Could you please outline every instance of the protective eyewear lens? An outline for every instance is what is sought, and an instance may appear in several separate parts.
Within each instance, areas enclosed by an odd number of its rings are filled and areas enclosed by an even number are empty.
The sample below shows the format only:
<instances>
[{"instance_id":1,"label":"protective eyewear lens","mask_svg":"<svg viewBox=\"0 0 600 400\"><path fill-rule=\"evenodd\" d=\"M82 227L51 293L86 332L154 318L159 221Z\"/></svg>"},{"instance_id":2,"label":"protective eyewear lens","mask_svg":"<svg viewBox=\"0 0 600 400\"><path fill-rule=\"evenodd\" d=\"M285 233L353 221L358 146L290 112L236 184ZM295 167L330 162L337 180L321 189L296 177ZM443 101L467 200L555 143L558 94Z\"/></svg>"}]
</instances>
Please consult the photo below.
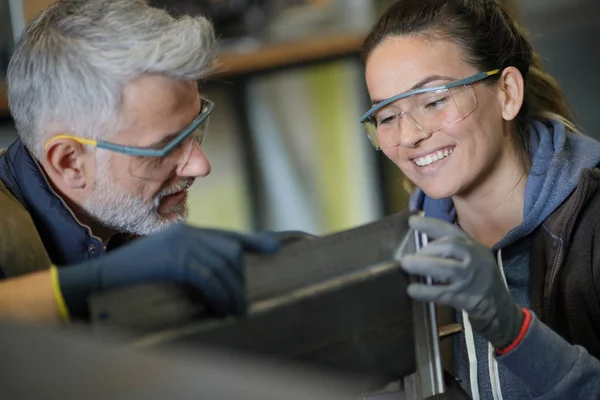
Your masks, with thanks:
<instances>
[{"instance_id":1,"label":"protective eyewear lens","mask_svg":"<svg viewBox=\"0 0 600 400\"><path fill-rule=\"evenodd\" d=\"M157 157L152 157L134 156L130 157L130 173L135 177L146 180L163 181L175 174L177 170L184 167L188 162L193 152L194 146L201 146L206 136L209 121L210 117L208 116L180 143L169 152L163 156Z\"/></svg>"},{"instance_id":2,"label":"protective eyewear lens","mask_svg":"<svg viewBox=\"0 0 600 400\"><path fill-rule=\"evenodd\" d=\"M477 103L473 88L468 86L457 87L426 92L404 98L390 104L376 112L363 122L364 130L375 149L379 150L397 146L401 144L402 124L406 118L418 129L426 133L432 133L462 120L475 110Z\"/></svg>"}]
</instances>

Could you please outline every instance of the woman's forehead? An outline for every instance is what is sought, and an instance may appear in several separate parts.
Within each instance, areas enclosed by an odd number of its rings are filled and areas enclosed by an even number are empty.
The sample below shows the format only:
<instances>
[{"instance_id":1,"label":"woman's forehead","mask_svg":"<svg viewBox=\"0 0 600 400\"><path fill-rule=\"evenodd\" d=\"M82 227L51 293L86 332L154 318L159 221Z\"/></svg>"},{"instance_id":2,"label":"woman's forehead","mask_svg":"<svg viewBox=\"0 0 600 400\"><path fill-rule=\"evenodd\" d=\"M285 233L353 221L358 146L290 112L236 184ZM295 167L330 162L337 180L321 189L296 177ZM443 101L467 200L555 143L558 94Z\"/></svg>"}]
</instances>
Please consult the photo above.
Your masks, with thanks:
<instances>
[{"instance_id":1,"label":"woman's forehead","mask_svg":"<svg viewBox=\"0 0 600 400\"><path fill-rule=\"evenodd\" d=\"M454 41L446 39L433 39L423 35L417 36L395 36L387 38L373 50L367 60L366 67L366 80L372 98L387 98L399 93L413 89L417 84L432 76L448 77L453 80L462 78L473 72L473 68L464 60L463 53L460 48Z\"/></svg>"}]
</instances>

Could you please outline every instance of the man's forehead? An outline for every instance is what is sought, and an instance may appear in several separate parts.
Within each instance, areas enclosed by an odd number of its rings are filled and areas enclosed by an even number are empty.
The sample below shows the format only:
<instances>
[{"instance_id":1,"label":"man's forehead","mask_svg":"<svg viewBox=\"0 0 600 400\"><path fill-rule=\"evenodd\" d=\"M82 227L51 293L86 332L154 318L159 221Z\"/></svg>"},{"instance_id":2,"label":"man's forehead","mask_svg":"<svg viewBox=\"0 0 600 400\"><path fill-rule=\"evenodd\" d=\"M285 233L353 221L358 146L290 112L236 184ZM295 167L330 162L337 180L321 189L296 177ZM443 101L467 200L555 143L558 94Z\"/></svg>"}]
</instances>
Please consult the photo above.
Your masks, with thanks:
<instances>
[{"instance_id":1,"label":"man's forehead","mask_svg":"<svg viewBox=\"0 0 600 400\"><path fill-rule=\"evenodd\" d=\"M183 130L189 125L200 112L201 102L196 82L159 79L145 79L133 82L125 90L122 111L122 116L124 120L124 128L121 137L128 145L141 146L147 146L165 140Z\"/></svg>"},{"instance_id":2,"label":"man's forehead","mask_svg":"<svg viewBox=\"0 0 600 400\"><path fill-rule=\"evenodd\" d=\"M150 75L146 75L136 79L126 84L123 90L123 106L126 112L141 112L167 114L173 111L190 104L199 104L199 95L197 83L194 81L181 81L166 77Z\"/></svg>"}]
</instances>

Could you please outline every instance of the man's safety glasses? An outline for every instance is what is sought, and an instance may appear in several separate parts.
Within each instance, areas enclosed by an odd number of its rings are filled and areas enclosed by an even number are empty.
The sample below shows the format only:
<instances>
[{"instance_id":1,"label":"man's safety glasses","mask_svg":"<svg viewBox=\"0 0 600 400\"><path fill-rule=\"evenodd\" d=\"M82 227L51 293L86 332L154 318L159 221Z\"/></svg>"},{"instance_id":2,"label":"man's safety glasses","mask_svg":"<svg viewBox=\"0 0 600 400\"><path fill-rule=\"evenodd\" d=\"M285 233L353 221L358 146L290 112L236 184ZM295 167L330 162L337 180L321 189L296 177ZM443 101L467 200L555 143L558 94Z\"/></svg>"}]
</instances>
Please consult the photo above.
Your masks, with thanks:
<instances>
[{"instance_id":1,"label":"man's safety glasses","mask_svg":"<svg viewBox=\"0 0 600 400\"><path fill-rule=\"evenodd\" d=\"M126 146L100 140L96 140L68 135L58 135L47 142L46 148L54 141L60 139L70 139L86 145L90 145L99 148L124 154L131 156L129 170L132 175L141 179L152 180L165 180L181 165L186 165L192 153L195 144L201 145L205 137L211 112L214 106L214 102L201 98L201 111L187 128L173 136L173 138L163 145L147 147Z\"/></svg>"}]
</instances>

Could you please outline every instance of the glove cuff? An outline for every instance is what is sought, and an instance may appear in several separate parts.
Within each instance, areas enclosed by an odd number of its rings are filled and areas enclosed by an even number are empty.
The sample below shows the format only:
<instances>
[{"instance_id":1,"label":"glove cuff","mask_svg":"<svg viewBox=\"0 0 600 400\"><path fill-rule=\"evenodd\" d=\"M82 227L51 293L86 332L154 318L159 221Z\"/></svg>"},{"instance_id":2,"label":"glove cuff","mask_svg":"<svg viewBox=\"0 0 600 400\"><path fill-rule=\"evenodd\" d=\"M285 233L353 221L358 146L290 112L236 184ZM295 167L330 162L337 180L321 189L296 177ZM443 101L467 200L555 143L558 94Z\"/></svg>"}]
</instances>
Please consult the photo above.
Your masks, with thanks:
<instances>
[{"instance_id":1,"label":"glove cuff","mask_svg":"<svg viewBox=\"0 0 600 400\"><path fill-rule=\"evenodd\" d=\"M525 336L529 328L532 319L531 312L525 308L522 308L522 313L524 314L524 318L518 335L514 341L507 346L501 349L496 349L496 353L499 355L504 355L508 353L514 349L518 346Z\"/></svg>"},{"instance_id":2,"label":"glove cuff","mask_svg":"<svg viewBox=\"0 0 600 400\"><path fill-rule=\"evenodd\" d=\"M70 320L70 315L63 296L60 286L57 267L55 265L51 265L50 270L52 285L53 294L57 307L58 313L60 318L63 323L68 323Z\"/></svg>"},{"instance_id":3,"label":"glove cuff","mask_svg":"<svg viewBox=\"0 0 600 400\"><path fill-rule=\"evenodd\" d=\"M84 264L82 265L63 267L56 270L57 280L56 286L62 295L63 301L68 314L72 319L85 320L89 319L89 313L87 300L89 295L94 291L96 284L95 264L89 263L89 265Z\"/></svg>"}]
</instances>

